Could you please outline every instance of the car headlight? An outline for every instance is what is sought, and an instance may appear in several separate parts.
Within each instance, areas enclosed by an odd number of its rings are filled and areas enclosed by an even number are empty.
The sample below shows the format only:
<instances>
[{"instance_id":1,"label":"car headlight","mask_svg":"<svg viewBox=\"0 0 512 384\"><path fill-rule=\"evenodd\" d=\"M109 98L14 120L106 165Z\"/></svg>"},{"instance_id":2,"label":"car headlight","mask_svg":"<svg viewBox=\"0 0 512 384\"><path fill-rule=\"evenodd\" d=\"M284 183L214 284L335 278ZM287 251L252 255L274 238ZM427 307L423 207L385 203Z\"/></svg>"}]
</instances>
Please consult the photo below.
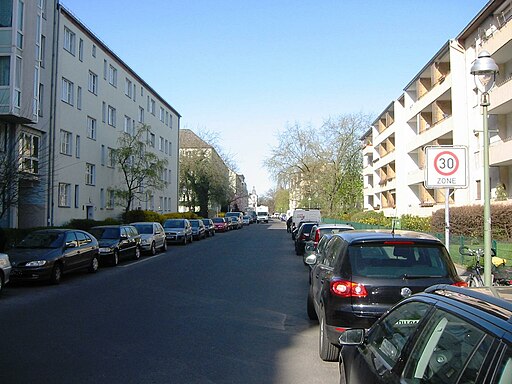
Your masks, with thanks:
<instances>
[{"instance_id":1,"label":"car headlight","mask_svg":"<svg viewBox=\"0 0 512 384\"><path fill-rule=\"evenodd\" d=\"M26 263L25 266L30 267L38 267L43 266L48 262L44 260L39 260L37 261L31 261Z\"/></svg>"},{"instance_id":2,"label":"car headlight","mask_svg":"<svg viewBox=\"0 0 512 384\"><path fill-rule=\"evenodd\" d=\"M141 239L141 243L142 245L149 244L149 243L148 239Z\"/></svg>"},{"instance_id":3,"label":"car headlight","mask_svg":"<svg viewBox=\"0 0 512 384\"><path fill-rule=\"evenodd\" d=\"M103 248L99 248L99 252L104 253L106 253L111 252L111 248L105 247L101 247Z\"/></svg>"}]
</instances>

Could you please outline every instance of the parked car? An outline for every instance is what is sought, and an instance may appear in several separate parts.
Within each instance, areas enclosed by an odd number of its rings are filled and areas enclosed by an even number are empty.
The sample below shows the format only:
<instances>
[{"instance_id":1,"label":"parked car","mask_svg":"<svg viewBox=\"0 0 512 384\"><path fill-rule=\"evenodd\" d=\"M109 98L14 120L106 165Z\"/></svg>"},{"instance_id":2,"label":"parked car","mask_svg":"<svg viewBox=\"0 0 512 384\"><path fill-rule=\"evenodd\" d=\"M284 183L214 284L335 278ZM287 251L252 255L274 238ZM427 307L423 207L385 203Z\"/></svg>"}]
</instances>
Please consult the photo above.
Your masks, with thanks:
<instances>
[{"instance_id":1,"label":"parked car","mask_svg":"<svg viewBox=\"0 0 512 384\"><path fill-rule=\"evenodd\" d=\"M158 249L164 252L167 250L167 245L165 232L161 224L157 222L134 222L136 223L131 223L137 230L141 237L141 250L150 254L155 255Z\"/></svg>"},{"instance_id":2,"label":"parked car","mask_svg":"<svg viewBox=\"0 0 512 384\"><path fill-rule=\"evenodd\" d=\"M72 229L44 229L29 233L22 241L9 251L9 256L12 266L10 281L49 281L55 284L60 283L63 274L81 269L87 269L91 272L96 272L99 265L99 245L97 239L84 231Z\"/></svg>"},{"instance_id":3,"label":"parked car","mask_svg":"<svg viewBox=\"0 0 512 384\"><path fill-rule=\"evenodd\" d=\"M294 223L292 223L291 232L291 236L293 241L295 241L297 236L297 234L303 224L308 223L314 224L318 224L320 222L316 221L300 221L297 226L294 226ZM311 227L312 226L308 227L311 228Z\"/></svg>"},{"instance_id":4,"label":"parked car","mask_svg":"<svg viewBox=\"0 0 512 384\"><path fill-rule=\"evenodd\" d=\"M224 232L228 230L229 230L227 219L226 219L222 217L216 217L212 219L215 227L215 231L220 232Z\"/></svg>"},{"instance_id":5,"label":"parked car","mask_svg":"<svg viewBox=\"0 0 512 384\"><path fill-rule=\"evenodd\" d=\"M206 236L206 230L205 226L201 220L197 219L193 219L189 220L190 224L191 224L192 230L192 235L194 240L200 240L205 238Z\"/></svg>"},{"instance_id":6,"label":"parked car","mask_svg":"<svg viewBox=\"0 0 512 384\"><path fill-rule=\"evenodd\" d=\"M474 288L463 288L446 285L436 285L401 302L375 323L367 333L364 328L348 329L341 334L339 340L342 346L339 356L340 383L432 383L436 384L455 383L494 383L503 384L512 382L512 287Z\"/></svg>"},{"instance_id":7,"label":"parked car","mask_svg":"<svg viewBox=\"0 0 512 384\"><path fill-rule=\"evenodd\" d=\"M90 233L97 238L100 246L99 251L100 257L102 262L106 262L113 266L117 266L120 260L130 257L136 260L140 258L141 250L141 236L133 225L107 225L105 226L95 226L90 229Z\"/></svg>"},{"instance_id":8,"label":"parked car","mask_svg":"<svg viewBox=\"0 0 512 384\"><path fill-rule=\"evenodd\" d=\"M384 231L368 230L366 231L349 231L333 234L327 243L324 258L317 264L315 255L311 255L306 258L306 263L314 265L310 272L310 283L307 302L307 314L312 319L318 319L320 324L319 341L319 353L322 360L333 361L338 357L338 338L341 331L352 327L368 328L393 305L402 299L436 284L467 285L458 275L454 265L446 249L439 239L423 233L402 231Z\"/></svg>"},{"instance_id":9,"label":"parked car","mask_svg":"<svg viewBox=\"0 0 512 384\"><path fill-rule=\"evenodd\" d=\"M327 233L322 236L319 242L315 246L312 242L308 242L305 247L305 252L303 256L303 263L311 269L317 263L321 262L325 255L325 249L327 244L329 240L333 234L329 234ZM315 255L315 264L306 264L306 258L311 255Z\"/></svg>"},{"instance_id":10,"label":"parked car","mask_svg":"<svg viewBox=\"0 0 512 384\"><path fill-rule=\"evenodd\" d=\"M248 215L244 215L243 218L243 225L249 225L251 224L250 217Z\"/></svg>"},{"instance_id":11,"label":"parked car","mask_svg":"<svg viewBox=\"0 0 512 384\"><path fill-rule=\"evenodd\" d=\"M3 289L10 279L10 275L12 267L8 255L4 253L0 253L0 294L3 290Z\"/></svg>"},{"instance_id":12,"label":"parked car","mask_svg":"<svg viewBox=\"0 0 512 384\"><path fill-rule=\"evenodd\" d=\"M306 222L301 225L297 232L295 236L294 246L296 255L304 255L305 246L306 242L310 240L311 228L318 223L312 222Z\"/></svg>"},{"instance_id":13,"label":"parked car","mask_svg":"<svg viewBox=\"0 0 512 384\"><path fill-rule=\"evenodd\" d=\"M237 226L236 224L237 229L242 228L243 224L243 212L231 211L233 212L227 212L225 215L226 218L236 217L237 219Z\"/></svg>"},{"instance_id":14,"label":"parked car","mask_svg":"<svg viewBox=\"0 0 512 384\"><path fill-rule=\"evenodd\" d=\"M315 248L323 235L328 233L333 234L355 229L351 225L345 224L316 224L311 228L309 238L306 242L306 245L311 245Z\"/></svg>"},{"instance_id":15,"label":"parked car","mask_svg":"<svg viewBox=\"0 0 512 384\"><path fill-rule=\"evenodd\" d=\"M168 219L163 222L163 227L165 231L167 243L180 243L184 245L188 243L193 241L192 230L191 225L188 219Z\"/></svg>"},{"instance_id":16,"label":"parked car","mask_svg":"<svg viewBox=\"0 0 512 384\"><path fill-rule=\"evenodd\" d=\"M210 237L215 235L215 226L212 220L213 219L202 219L203 224L205 225L206 235L206 236Z\"/></svg>"},{"instance_id":17,"label":"parked car","mask_svg":"<svg viewBox=\"0 0 512 384\"><path fill-rule=\"evenodd\" d=\"M228 225L230 230L238 229L241 228L241 225L238 217L230 216L232 217L226 217L226 218L228 221Z\"/></svg>"}]
</instances>

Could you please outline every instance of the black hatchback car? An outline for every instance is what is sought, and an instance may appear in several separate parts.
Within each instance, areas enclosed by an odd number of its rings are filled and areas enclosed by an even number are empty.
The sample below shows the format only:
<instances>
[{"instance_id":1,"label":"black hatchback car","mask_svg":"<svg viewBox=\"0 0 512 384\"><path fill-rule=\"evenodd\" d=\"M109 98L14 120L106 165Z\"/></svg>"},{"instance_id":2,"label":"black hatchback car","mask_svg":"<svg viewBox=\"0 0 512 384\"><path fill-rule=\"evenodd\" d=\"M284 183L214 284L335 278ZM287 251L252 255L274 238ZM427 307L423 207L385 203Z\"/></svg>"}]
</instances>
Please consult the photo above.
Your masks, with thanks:
<instances>
[{"instance_id":1,"label":"black hatchback car","mask_svg":"<svg viewBox=\"0 0 512 384\"><path fill-rule=\"evenodd\" d=\"M342 346L339 357L340 383L360 384L375 383L400 383L467 384L494 383L499 384L512 383L512 287L463 288L446 285L437 285L429 288L424 292L403 300L372 326L368 332L363 329L351 329L341 333L339 342Z\"/></svg>"},{"instance_id":2,"label":"black hatchback car","mask_svg":"<svg viewBox=\"0 0 512 384\"><path fill-rule=\"evenodd\" d=\"M306 258L306 263L314 266L310 272L310 285L307 302L308 316L313 319L317 318L320 322L319 341L319 353L323 360L332 361L337 358L339 333L348 328L368 328L393 305L405 298L422 291L433 284L451 284L465 286L466 284L458 275L455 267L446 249L439 239L424 233L400 231L347 231L332 235L326 246L323 259L316 263L316 258L314 254Z\"/></svg>"},{"instance_id":3,"label":"black hatchback car","mask_svg":"<svg viewBox=\"0 0 512 384\"><path fill-rule=\"evenodd\" d=\"M9 251L9 258L12 264L11 281L38 281L47 280L55 284L60 283L63 274L74 270L87 269L91 272L96 272L99 264L99 250L98 241L87 232L73 229L45 229L31 232L15 247Z\"/></svg>"}]
</instances>

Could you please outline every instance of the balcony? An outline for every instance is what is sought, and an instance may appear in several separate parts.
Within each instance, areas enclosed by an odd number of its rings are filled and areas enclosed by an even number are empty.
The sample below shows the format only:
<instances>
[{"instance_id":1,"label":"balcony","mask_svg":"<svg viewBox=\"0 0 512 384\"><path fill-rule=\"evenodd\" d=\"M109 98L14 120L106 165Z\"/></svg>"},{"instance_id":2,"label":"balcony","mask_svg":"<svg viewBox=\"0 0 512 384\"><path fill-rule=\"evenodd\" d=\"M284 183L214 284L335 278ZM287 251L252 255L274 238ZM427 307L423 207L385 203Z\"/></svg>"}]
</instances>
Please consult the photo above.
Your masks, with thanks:
<instances>
[{"instance_id":1,"label":"balcony","mask_svg":"<svg viewBox=\"0 0 512 384\"><path fill-rule=\"evenodd\" d=\"M490 30L485 32L481 37L481 42L482 50L486 50L492 55L501 48L510 42L510 37L512 34L512 19L509 19L506 23L497 29L493 31Z\"/></svg>"},{"instance_id":2,"label":"balcony","mask_svg":"<svg viewBox=\"0 0 512 384\"><path fill-rule=\"evenodd\" d=\"M489 164L492 166L503 166L512 165L512 136L504 141L496 143L491 144L489 148Z\"/></svg>"},{"instance_id":3,"label":"balcony","mask_svg":"<svg viewBox=\"0 0 512 384\"><path fill-rule=\"evenodd\" d=\"M406 116L408 120L420 113L423 110L430 104L434 101L440 98L444 94L451 89L451 73L448 73L442 77L443 81L438 81L430 91L425 94L419 99L410 107L409 111Z\"/></svg>"},{"instance_id":4,"label":"balcony","mask_svg":"<svg viewBox=\"0 0 512 384\"><path fill-rule=\"evenodd\" d=\"M489 114L500 114L504 115L507 114L512 113L512 74L504 81L500 83L496 84L496 86L490 93L490 98L491 104L489 110Z\"/></svg>"},{"instance_id":5,"label":"balcony","mask_svg":"<svg viewBox=\"0 0 512 384\"><path fill-rule=\"evenodd\" d=\"M441 138L445 141L445 140L450 141L453 136L453 122L451 116L447 116L445 119L440 120L418 135L409 143L408 150L409 152L428 144L432 143Z\"/></svg>"}]
</instances>

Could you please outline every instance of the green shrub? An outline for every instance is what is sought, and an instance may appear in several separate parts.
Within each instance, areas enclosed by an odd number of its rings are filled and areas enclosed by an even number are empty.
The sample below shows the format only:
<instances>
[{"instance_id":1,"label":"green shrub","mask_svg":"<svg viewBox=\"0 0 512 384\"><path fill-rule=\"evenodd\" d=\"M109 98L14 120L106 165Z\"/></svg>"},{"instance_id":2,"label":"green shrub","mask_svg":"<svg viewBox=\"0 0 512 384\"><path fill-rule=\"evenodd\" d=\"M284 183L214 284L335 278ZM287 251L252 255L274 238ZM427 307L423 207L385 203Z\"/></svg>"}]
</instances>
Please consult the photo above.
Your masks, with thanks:
<instances>
[{"instance_id":1,"label":"green shrub","mask_svg":"<svg viewBox=\"0 0 512 384\"><path fill-rule=\"evenodd\" d=\"M158 213L153 211L139 210L133 210L122 214L124 223L139 222L163 222L163 216Z\"/></svg>"},{"instance_id":2,"label":"green shrub","mask_svg":"<svg viewBox=\"0 0 512 384\"><path fill-rule=\"evenodd\" d=\"M178 212L172 212L174 213L169 213L162 215L164 220L167 219L178 219L182 218L191 219L196 219L201 217L196 214L197 213L191 212L186 212L182 213Z\"/></svg>"},{"instance_id":3,"label":"green shrub","mask_svg":"<svg viewBox=\"0 0 512 384\"><path fill-rule=\"evenodd\" d=\"M352 221L372 225L376 225L380 226L391 227L392 219L388 217L385 217L383 212L367 211L359 212L352 215L350 219Z\"/></svg>"},{"instance_id":4,"label":"green shrub","mask_svg":"<svg viewBox=\"0 0 512 384\"><path fill-rule=\"evenodd\" d=\"M430 232L431 228L431 217L422 217L405 214L400 217L400 221L401 229L423 232Z\"/></svg>"}]
</instances>

